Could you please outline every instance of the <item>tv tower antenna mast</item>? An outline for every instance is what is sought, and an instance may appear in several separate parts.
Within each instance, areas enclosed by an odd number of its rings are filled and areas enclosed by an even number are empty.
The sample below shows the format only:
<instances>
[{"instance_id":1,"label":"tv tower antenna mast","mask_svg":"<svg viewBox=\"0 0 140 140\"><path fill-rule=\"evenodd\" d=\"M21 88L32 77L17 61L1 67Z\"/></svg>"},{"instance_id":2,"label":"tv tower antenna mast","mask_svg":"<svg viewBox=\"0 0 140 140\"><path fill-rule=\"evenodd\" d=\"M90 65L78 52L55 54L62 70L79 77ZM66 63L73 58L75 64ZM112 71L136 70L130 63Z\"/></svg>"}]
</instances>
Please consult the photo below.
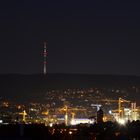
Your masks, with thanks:
<instances>
[{"instance_id":1,"label":"tv tower antenna mast","mask_svg":"<svg viewBox=\"0 0 140 140\"><path fill-rule=\"evenodd\" d=\"M47 61L47 42L44 42L44 53L43 54L44 60L43 64L44 63L43 71L44 75L46 75L46 71Z\"/></svg>"}]
</instances>

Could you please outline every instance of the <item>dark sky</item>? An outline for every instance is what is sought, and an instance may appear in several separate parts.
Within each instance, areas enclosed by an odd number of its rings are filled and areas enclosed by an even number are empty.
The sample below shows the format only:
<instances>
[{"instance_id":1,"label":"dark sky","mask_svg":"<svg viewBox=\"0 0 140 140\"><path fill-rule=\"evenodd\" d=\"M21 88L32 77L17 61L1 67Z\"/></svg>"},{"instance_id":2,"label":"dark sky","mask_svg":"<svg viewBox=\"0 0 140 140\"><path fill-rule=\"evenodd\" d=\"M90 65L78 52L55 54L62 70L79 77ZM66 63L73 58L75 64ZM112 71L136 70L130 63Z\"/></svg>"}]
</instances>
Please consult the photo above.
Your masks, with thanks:
<instances>
[{"instance_id":1,"label":"dark sky","mask_svg":"<svg viewBox=\"0 0 140 140\"><path fill-rule=\"evenodd\" d=\"M43 71L42 59L43 49L43 42L48 39L48 60L47 71L50 73L77 73L100 74L107 74L136 75L140 76L140 4L139 0L114 0L110 1L106 0L76 0L72 1L72 0L32 0L2 0L0 3L0 73L21 73L25 74L40 73Z\"/></svg>"}]
</instances>

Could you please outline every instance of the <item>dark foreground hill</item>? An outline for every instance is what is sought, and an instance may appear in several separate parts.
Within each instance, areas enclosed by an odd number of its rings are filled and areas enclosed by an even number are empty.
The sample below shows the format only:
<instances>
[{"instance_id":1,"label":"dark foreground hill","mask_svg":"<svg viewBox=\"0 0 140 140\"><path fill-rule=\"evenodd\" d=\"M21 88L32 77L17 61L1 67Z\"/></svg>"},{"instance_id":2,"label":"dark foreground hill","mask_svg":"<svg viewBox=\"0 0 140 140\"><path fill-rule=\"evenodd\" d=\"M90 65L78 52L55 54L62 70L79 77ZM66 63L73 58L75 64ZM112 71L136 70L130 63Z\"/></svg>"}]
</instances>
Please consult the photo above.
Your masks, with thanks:
<instances>
[{"instance_id":1,"label":"dark foreground hill","mask_svg":"<svg viewBox=\"0 0 140 140\"><path fill-rule=\"evenodd\" d=\"M77 88L85 88L96 87L100 88L107 87L113 88L111 87L119 88L130 87L135 86L139 88L140 86L140 77L132 76L123 76L103 75L92 75L72 74L51 74L45 75L47 76L37 74L33 75L26 75L14 74L10 74L8 75L0 75L0 96L3 98L11 98L15 100L25 100L30 99L34 100L43 98L45 93L49 90L54 89L58 89Z\"/></svg>"}]
</instances>

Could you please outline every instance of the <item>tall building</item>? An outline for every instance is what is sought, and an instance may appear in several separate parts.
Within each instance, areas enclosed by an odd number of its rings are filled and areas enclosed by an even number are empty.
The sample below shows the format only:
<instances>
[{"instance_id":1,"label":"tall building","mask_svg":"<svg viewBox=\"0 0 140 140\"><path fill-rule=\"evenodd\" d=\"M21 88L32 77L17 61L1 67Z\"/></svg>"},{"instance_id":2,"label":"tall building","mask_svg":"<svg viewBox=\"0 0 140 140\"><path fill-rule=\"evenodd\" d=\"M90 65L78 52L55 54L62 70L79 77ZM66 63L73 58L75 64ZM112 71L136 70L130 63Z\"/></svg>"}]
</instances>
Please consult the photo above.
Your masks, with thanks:
<instances>
[{"instance_id":1,"label":"tall building","mask_svg":"<svg viewBox=\"0 0 140 140\"><path fill-rule=\"evenodd\" d=\"M102 123L103 121L103 116L104 114L102 109L100 108L97 112L97 123Z\"/></svg>"},{"instance_id":2,"label":"tall building","mask_svg":"<svg viewBox=\"0 0 140 140\"><path fill-rule=\"evenodd\" d=\"M44 75L46 75L47 69L46 71L47 63L47 44L48 43L44 42L44 51L43 56L44 60L43 64L44 62L43 71Z\"/></svg>"}]
</instances>

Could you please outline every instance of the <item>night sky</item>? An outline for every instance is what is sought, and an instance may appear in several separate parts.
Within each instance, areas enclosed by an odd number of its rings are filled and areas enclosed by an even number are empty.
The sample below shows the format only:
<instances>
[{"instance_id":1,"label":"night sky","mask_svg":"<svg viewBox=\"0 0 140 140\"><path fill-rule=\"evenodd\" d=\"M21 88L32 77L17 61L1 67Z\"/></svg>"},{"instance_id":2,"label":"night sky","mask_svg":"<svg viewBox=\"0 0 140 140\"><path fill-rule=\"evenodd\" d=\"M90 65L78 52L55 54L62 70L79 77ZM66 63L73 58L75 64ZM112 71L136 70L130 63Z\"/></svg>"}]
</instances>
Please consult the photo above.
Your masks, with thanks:
<instances>
[{"instance_id":1,"label":"night sky","mask_svg":"<svg viewBox=\"0 0 140 140\"><path fill-rule=\"evenodd\" d=\"M76 0L72 1L64 0L12 0L2 0L0 3L0 73L16 73L27 74L42 73L43 69L43 42L48 40L48 48L47 73L73 73L96 74L107 74L130 75L136 75L140 76L140 0L114 0L110 1L106 0Z\"/></svg>"}]
</instances>

